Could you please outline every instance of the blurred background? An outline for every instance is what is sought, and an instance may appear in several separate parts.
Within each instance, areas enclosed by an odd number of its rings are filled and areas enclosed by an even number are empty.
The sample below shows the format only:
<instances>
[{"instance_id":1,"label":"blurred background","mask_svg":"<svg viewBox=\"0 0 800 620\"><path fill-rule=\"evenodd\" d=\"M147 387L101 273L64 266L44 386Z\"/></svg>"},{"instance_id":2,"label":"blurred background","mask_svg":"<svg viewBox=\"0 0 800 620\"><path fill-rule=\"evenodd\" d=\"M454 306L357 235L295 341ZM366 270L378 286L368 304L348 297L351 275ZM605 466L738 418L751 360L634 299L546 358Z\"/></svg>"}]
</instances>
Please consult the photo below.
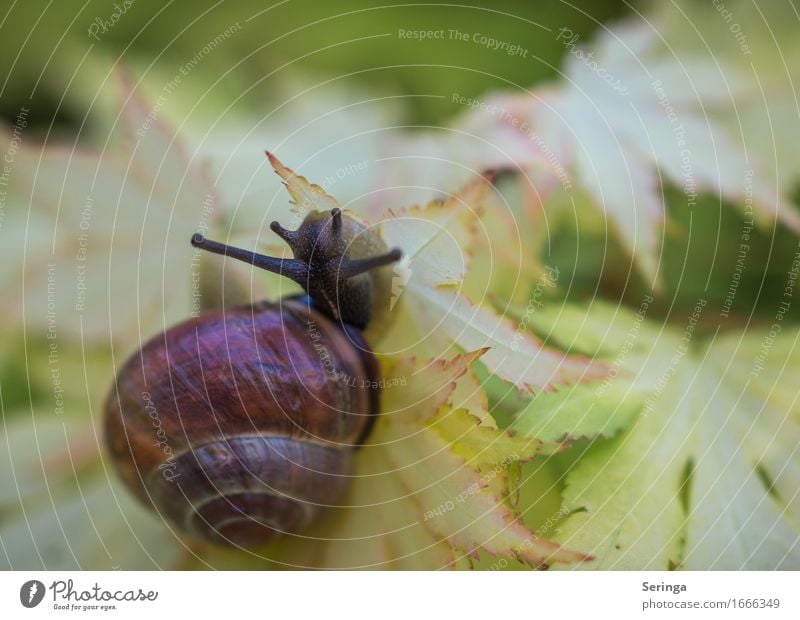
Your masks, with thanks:
<instances>
[{"instance_id":1,"label":"blurred background","mask_svg":"<svg viewBox=\"0 0 800 620\"><path fill-rule=\"evenodd\" d=\"M202 60L202 68L183 81L177 98L211 106L235 104L266 112L296 93L298 80L310 84L331 80L348 87L368 89L376 97L404 97L402 121L412 124L442 123L463 110L442 93L455 91L473 97L492 89L528 86L557 75L565 46L544 33L565 25L584 39L605 22L633 12L626 2L611 1L566 3L550 0L535 5L522 1L492 3L459 8L441 3L379 4L365 0L332 4L299 0L259 4L232 1L186 3L136 0L128 4L98 1L77 5L40 1L13 4L5 15L1 48L6 64L0 114L12 121L20 105L31 103L30 125L39 132L56 131L69 135L84 133L94 120L85 116L97 88L97 79L117 61L139 71L167 79L228 27L239 24L242 28ZM398 29L477 32L501 41L523 42L529 54L486 53L486 48L471 42L456 45L449 39L409 40L398 38Z\"/></svg>"},{"instance_id":2,"label":"blurred background","mask_svg":"<svg viewBox=\"0 0 800 620\"><path fill-rule=\"evenodd\" d=\"M185 545L119 487L99 452L102 444L97 422L115 370L143 341L204 307L280 295L296 290L275 278L204 258L202 283L187 240L198 229L240 246L280 252L266 224L273 219L291 222L286 196L262 154L267 149L369 219L378 220L387 210L446 196L475 174L496 169L505 217L497 219L485 247L501 266L472 288L492 292L480 301L500 313L528 302L536 277L557 268L560 286L545 292L551 302L589 305L596 299L634 312L652 294L647 319L681 330L701 298L712 310L699 316L697 331L703 338L781 323L786 334L800 322L796 303L781 310L780 300L792 298L800 227L800 166L795 155L800 129L795 81L800 63L797 8L790 2L666 3L602 0L384 4L363 0L326 3L307 0L160 2L149 0L61 2L34 0L0 8L0 135L6 158L0 179L0 312L0 395L5 439L0 448L0 568L263 567L260 562ZM572 455L536 471L522 491L528 526L539 529L561 506L565 475L580 457ZM489 385L490 401L501 424L509 424L522 405L518 394ZM511 114L536 130L523 140L503 124Z\"/></svg>"}]
</instances>

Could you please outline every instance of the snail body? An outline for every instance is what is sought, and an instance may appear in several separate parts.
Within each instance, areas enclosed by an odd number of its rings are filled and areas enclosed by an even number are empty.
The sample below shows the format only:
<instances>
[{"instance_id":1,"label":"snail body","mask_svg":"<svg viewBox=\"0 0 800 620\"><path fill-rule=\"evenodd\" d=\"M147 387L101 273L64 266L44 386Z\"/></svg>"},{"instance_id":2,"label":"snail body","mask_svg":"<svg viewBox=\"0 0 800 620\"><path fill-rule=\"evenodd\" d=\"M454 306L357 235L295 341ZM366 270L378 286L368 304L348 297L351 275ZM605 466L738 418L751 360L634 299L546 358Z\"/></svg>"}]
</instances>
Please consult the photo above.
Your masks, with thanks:
<instances>
[{"instance_id":1,"label":"snail body","mask_svg":"<svg viewBox=\"0 0 800 620\"><path fill-rule=\"evenodd\" d=\"M254 548L284 534L296 534L309 525L326 506L336 505L346 490L353 471L354 452L365 440L378 414L380 369L361 331L370 323L381 268L400 258L399 250L358 257L356 253L379 248L380 242L355 242L364 226L336 209L323 213L311 211L297 231L287 231L274 221L271 227L293 249L294 259L276 259L193 236L192 242L196 247L235 258L286 276L300 283L309 295L229 309L209 311L165 331L148 342L122 366L105 406L105 433L111 460L127 487L180 530L218 544Z\"/></svg>"}]
</instances>

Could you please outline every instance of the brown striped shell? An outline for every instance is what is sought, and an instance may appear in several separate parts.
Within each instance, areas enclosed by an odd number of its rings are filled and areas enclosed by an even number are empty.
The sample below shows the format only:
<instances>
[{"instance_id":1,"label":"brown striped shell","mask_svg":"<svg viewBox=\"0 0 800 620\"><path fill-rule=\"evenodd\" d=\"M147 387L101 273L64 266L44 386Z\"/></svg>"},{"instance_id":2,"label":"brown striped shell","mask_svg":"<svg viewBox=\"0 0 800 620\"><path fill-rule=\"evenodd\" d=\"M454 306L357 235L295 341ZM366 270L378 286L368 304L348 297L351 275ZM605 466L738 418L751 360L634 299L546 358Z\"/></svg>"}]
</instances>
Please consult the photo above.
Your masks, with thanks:
<instances>
[{"instance_id":1,"label":"brown striped shell","mask_svg":"<svg viewBox=\"0 0 800 620\"><path fill-rule=\"evenodd\" d=\"M369 431L378 406L376 361L358 330L342 325L313 308L306 297L210 312L176 326L155 337L125 363L107 400L105 411L106 436L113 462L123 480L138 496L179 529L214 542L250 548L264 544L279 535L298 533L326 507L339 503L352 474L354 451Z\"/></svg>"}]
</instances>

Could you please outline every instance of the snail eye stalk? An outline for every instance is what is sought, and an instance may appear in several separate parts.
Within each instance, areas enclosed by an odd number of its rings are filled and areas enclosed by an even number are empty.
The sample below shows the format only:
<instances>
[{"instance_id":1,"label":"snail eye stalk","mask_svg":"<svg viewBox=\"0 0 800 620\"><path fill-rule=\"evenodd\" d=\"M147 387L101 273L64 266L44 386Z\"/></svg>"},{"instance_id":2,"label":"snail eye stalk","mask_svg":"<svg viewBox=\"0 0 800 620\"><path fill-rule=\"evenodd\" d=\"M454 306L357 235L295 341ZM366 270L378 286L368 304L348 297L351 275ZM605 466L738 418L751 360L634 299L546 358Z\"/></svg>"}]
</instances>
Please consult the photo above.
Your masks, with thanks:
<instances>
[{"instance_id":1,"label":"snail eye stalk","mask_svg":"<svg viewBox=\"0 0 800 620\"><path fill-rule=\"evenodd\" d=\"M191 244L197 248L236 259L274 273L285 276L302 285L306 285L313 269L307 262L296 258L288 259L267 256L207 239L197 232L191 239ZM390 264L399 260L402 256L401 249L395 248L384 254L352 260L343 255L336 267L336 280L344 280ZM274 220L269 227L294 251L300 241L301 231L290 231ZM336 208L331 210L331 229L338 238L342 235L343 226L341 209Z\"/></svg>"},{"instance_id":2,"label":"snail eye stalk","mask_svg":"<svg viewBox=\"0 0 800 620\"><path fill-rule=\"evenodd\" d=\"M280 275L287 277L301 285L305 284L308 278L308 269L305 263L296 259L286 259L271 257L231 246L207 239L199 234L194 234L191 239L192 246L213 253L230 257Z\"/></svg>"}]
</instances>

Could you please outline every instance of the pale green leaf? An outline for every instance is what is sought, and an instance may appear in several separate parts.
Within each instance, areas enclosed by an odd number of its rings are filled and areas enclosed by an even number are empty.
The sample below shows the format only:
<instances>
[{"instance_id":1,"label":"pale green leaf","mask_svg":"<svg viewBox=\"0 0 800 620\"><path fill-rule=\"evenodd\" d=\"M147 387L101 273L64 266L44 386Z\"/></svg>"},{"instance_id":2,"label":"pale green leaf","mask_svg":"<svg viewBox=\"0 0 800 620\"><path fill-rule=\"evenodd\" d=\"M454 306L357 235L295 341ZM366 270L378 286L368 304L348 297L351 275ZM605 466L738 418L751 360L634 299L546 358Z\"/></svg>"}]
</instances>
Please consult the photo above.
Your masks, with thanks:
<instances>
[{"instance_id":1,"label":"pale green leaf","mask_svg":"<svg viewBox=\"0 0 800 620\"><path fill-rule=\"evenodd\" d=\"M7 202L7 221L0 231L0 246L4 252L0 282L7 293L0 304L7 320L23 321L38 333L106 342L116 335L115 345L122 342L128 347L199 310L200 299L199 283L200 265L189 242L192 233L213 228L222 214L220 205L201 164L192 158L166 124L149 118L153 106L123 83L121 120L108 151L67 144L40 145L26 139L18 150Z\"/></svg>"},{"instance_id":2,"label":"pale green leaf","mask_svg":"<svg viewBox=\"0 0 800 620\"><path fill-rule=\"evenodd\" d=\"M356 476L343 506L333 509L303 537L289 537L265 551L265 558L278 567L431 569L465 567L480 551L537 566L552 562L577 562L587 558L553 544L526 528L515 508L508 472L521 461L531 459L542 450L542 441L512 437L464 409L455 409L447 403L453 399L457 383L466 379L470 391L475 389L474 377L466 371L481 351L447 360L419 361L405 360L392 364L384 372L388 383L402 385L385 390L382 402L382 414L367 444L358 451ZM484 399L466 398L482 408Z\"/></svg>"},{"instance_id":3,"label":"pale green leaf","mask_svg":"<svg viewBox=\"0 0 800 620\"><path fill-rule=\"evenodd\" d=\"M631 394L627 386L618 381L607 385L578 385L536 395L531 402L516 414L511 430L522 436L536 438L547 441L566 441L591 438L598 436L610 437L627 428L634 422L642 406L642 399L639 395Z\"/></svg>"},{"instance_id":4,"label":"pale green leaf","mask_svg":"<svg viewBox=\"0 0 800 620\"><path fill-rule=\"evenodd\" d=\"M20 412L4 421L4 438L0 445L0 565L9 570L144 569L173 569L186 549L179 539L158 517L143 506L121 487L112 471L103 466L99 456L101 438L92 425L67 414L35 417Z\"/></svg>"},{"instance_id":5,"label":"pale green leaf","mask_svg":"<svg viewBox=\"0 0 800 620\"><path fill-rule=\"evenodd\" d=\"M582 321L578 309L541 313L536 319L537 326L559 334L565 344L577 343L587 350L594 347L614 363L618 378L593 395L582 394L609 414L606 424L615 425L613 401L621 408L640 403L633 426L610 440L597 440L568 472L564 500L570 515L559 528L558 541L596 556L596 566L608 569L667 569L671 566L699 569L797 569L800 565L800 519L797 514L798 446L798 386L789 379L800 366L797 330L756 331L712 337L709 343L700 342L693 328L705 305L699 302L685 329L659 328L632 312L595 304ZM544 431L553 425L574 423L569 414L562 420L556 412L545 413ZM576 407L592 404L579 397Z\"/></svg>"}]
</instances>

